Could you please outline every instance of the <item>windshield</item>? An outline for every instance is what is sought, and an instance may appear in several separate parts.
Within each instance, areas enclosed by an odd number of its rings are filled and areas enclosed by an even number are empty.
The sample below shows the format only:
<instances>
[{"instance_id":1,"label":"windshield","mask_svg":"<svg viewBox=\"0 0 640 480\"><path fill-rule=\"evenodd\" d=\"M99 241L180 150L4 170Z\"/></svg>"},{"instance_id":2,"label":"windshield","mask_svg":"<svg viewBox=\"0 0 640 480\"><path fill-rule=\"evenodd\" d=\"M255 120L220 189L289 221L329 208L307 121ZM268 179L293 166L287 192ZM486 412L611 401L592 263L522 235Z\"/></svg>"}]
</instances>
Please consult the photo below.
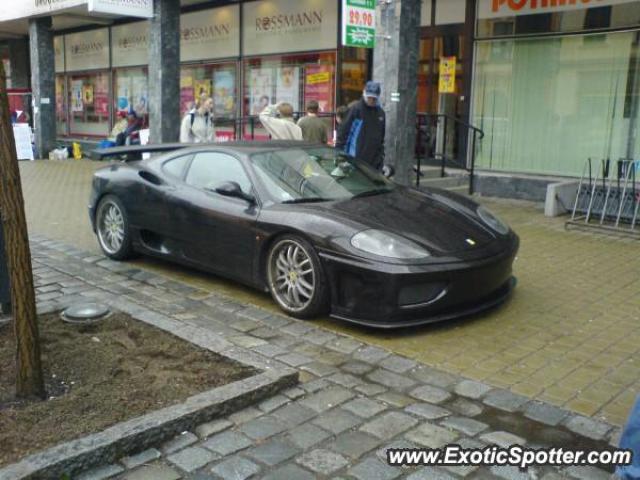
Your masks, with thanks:
<instances>
[{"instance_id":1,"label":"windshield","mask_svg":"<svg viewBox=\"0 0 640 480\"><path fill-rule=\"evenodd\" d=\"M288 203L311 201L337 200L388 192L394 188L394 184L376 171L364 164L338 155L334 149L323 147L281 150L256 154L251 157L256 174L270 194L277 202Z\"/></svg>"}]
</instances>

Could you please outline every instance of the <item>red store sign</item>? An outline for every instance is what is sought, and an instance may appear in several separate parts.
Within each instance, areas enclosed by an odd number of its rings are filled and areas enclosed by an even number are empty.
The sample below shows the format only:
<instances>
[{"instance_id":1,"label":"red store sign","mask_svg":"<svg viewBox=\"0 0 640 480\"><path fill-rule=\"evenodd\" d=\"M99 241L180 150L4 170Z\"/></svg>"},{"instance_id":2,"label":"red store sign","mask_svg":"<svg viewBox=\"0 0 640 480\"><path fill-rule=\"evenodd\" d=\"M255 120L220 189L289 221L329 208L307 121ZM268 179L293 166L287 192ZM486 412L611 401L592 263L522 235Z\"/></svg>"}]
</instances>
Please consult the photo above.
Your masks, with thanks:
<instances>
[{"instance_id":1,"label":"red store sign","mask_svg":"<svg viewBox=\"0 0 640 480\"><path fill-rule=\"evenodd\" d=\"M478 6L478 18L483 19L505 17L543 13L550 13L574 10L579 10L594 7L609 6L627 3L631 3L637 0L480 0Z\"/></svg>"}]
</instances>

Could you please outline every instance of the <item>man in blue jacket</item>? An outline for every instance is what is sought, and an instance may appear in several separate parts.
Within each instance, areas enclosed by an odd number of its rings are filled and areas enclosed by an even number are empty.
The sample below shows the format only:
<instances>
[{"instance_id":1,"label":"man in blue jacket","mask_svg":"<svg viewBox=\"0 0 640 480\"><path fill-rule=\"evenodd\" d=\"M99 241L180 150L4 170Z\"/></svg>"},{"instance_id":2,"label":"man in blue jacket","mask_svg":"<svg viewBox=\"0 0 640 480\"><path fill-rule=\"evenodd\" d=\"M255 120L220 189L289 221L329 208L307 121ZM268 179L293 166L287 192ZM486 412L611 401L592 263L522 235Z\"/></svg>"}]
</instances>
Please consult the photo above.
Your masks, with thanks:
<instances>
[{"instance_id":1,"label":"man in blue jacket","mask_svg":"<svg viewBox=\"0 0 640 480\"><path fill-rule=\"evenodd\" d=\"M366 163L378 170L382 169L384 162L385 112L380 105L381 86L378 82L368 81L363 92L363 98L351 107L344 122L340 124L335 147L349 156Z\"/></svg>"},{"instance_id":2,"label":"man in blue jacket","mask_svg":"<svg viewBox=\"0 0 640 480\"><path fill-rule=\"evenodd\" d=\"M640 396L638 396L629 416L628 420L622 432L619 448L624 449L632 450L632 462L630 465L618 466L616 470L617 478L624 480L640 480Z\"/></svg>"}]
</instances>

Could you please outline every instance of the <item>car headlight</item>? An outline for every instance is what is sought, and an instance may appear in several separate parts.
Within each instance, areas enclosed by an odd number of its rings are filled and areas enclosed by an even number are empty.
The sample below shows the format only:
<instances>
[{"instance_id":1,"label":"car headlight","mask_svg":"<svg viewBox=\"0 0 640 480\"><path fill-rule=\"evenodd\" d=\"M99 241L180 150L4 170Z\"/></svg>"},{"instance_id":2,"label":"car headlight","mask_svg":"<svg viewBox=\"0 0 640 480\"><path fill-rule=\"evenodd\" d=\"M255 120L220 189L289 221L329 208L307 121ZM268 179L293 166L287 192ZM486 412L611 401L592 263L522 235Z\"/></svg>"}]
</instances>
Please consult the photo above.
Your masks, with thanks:
<instances>
[{"instance_id":1,"label":"car headlight","mask_svg":"<svg viewBox=\"0 0 640 480\"><path fill-rule=\"evenodd\" d=\"M509 232L509 228L507 224L483 206L479 206L477 209L477 213L484 223L488 225L492 229L500 234L505 235Z\"/></svg>"},{"instance_id":2,"label":"car headlight","mask_svg":"<svg viewBox=\"0 0 640 480\"><path fill-rule=\"evenodd\" d=\"M358 233L351 238L351 245L356 248L365 252L385 257L401 259L411 259L422 258L430 256L429 252L418 245L398 235L380 230L370 229Z\"/></svg>"}]
</instances>

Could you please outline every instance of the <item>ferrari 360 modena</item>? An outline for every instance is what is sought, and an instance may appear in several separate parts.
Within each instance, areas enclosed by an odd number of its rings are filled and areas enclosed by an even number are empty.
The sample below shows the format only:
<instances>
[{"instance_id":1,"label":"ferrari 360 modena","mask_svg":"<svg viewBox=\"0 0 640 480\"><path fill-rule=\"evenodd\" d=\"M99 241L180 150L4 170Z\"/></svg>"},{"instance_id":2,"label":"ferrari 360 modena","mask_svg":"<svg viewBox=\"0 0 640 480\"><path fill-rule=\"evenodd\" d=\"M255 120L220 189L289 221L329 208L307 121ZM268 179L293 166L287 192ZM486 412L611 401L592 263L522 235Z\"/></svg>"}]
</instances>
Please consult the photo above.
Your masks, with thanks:
<instances>
[{"instance_id":1,"label":"ferrari 360 modena","mask_svg":"<svg viewBox=\"0 0 640 480\"><path fill-rule=\"evenodd\" d=\"M445 320L475 313L499 304L509 296L515 284L511 268L519 246L518 237L502 220L469 198L439 188L419 190L398 185L365 164L345 157L329 147L298 142L226 142L201 146L169 145L154 149L163 153L146 160L114 162L94 173L89 208L90 219L102 251L113 260L124 260L136 253L163 258L232 279L270 293L283 312L298 318L312 318L326 313L335 318L374 327L394 328ZM126 147L129 154L145 147Z\"/></svg>"}]
</instances>

